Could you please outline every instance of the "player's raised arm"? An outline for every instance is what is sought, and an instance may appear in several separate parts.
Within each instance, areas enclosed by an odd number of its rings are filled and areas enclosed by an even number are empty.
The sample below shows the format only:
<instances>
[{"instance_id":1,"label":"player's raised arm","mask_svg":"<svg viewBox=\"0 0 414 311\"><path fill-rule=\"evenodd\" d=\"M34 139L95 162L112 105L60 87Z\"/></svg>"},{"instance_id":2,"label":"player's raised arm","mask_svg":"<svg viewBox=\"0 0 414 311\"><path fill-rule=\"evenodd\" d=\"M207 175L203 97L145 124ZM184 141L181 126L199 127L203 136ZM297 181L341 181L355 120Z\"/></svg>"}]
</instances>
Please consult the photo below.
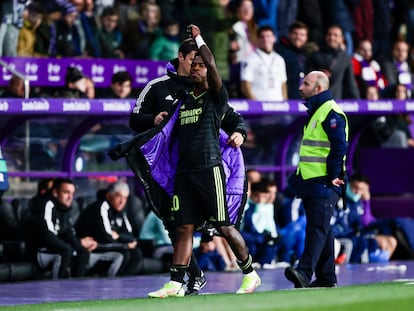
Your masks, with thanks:
<instances>
[{"instance_id":1,"label":"player's raised arm","mask_svg":"<svg viewBox=\"0 0 414 311\"><path fill-rule=\"evenodd\" d=\"M199 53L202 58L204 63L207 68L207 72L209 88L213 90L217 91L221 89L223 83L215 62L215 59L211 51L201 36L201 32L198 26L192 24L187 27L189 33L196 43L199 50Z\"/></svg>"}]
</instances>

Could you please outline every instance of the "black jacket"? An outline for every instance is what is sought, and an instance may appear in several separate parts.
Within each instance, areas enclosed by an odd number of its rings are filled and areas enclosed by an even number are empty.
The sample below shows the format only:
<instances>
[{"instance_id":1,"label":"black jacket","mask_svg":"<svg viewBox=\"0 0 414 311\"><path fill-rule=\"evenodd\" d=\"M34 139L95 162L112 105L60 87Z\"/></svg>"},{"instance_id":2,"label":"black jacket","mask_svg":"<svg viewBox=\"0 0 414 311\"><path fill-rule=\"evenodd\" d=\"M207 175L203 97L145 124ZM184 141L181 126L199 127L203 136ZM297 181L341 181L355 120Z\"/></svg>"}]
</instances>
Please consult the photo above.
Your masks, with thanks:
<instances>
[{"instance_id":1,"label":"black jacket","mask_svg":"<svg viewBox=\"0 0 414 311\"><path fill-rule=\"evenodd\" d=\"M333 98L338 99L359 99L359 91L355 80L351 58L345 51L339 50L335 50L325 45L323 45L320 50L312 53L307 59L305 67L307 73L314 70L322 70L330 73L330 88Z\"/></svg>"},{"instance_id":2,"label":"black jacket","mask_svg":"<svg viewBox=\"0 0 414 311\"><path fill-rule=\"evenodd\" d=\"M30 231L26 233L30 235L30 239L32 250L38 249L51 250L66 248L69 246L75 250L80 250L82 247L79 239L76 235L70 213L70 208L61 205L52 195L48 195L39 205L31 207L29 216L31 224Z\"/></svg>"},{"instance_id":3,"label":"black jacket","mask_svg":"<svg viewBox=\"0 0 414 311\"><path fill-rule=\"evenodd\" d=\"M126 210L119 212L113 209L107 200L98 200L87 207L81 213L75 225L76 232L80 237L91 236L99 243L128 243L136 240L137 239L133 236L131 224L127 216ZM118 233L120 237L116 240L112 238L111 231L114 231Z\"/></svg>"},{"instance_id":4,"label":"black jacket","mask_svg":"<svg viewBox=\"0 0 414 311\"><path fill-rule=\"evenodd\" d=\"M185 95L188 91L192 89L192 82L188 77L178 76L176 69L178 65L178 59L170 61L167 67L167 75L155 79L149 82L141 92L137 99L135 106L131 112L129 124L131 128L137 132L143 132L154 127L154 118L159 112L166 111L172 114L174 103ZM230 109L223 118L222 129L229 134L236 132L240 132L246 138L247 129L243 117L232 109Z\"/></svg>"}]
</instances>

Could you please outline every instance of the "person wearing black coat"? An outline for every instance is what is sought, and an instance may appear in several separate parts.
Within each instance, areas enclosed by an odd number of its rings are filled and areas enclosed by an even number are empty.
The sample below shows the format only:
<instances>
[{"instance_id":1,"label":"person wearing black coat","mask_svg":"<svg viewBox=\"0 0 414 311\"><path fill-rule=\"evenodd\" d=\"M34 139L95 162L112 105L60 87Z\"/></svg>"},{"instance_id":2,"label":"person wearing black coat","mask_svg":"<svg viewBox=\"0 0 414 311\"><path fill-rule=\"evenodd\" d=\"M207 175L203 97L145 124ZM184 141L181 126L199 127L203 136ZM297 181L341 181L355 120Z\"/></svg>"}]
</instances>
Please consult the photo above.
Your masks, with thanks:
<instances>
[{"instance_id":1,"label":"person wearing black coat","mask_svg":"<svg viewBox=\"0 0 414 311\"><path fill-rule=\"evenodd\" d=\"M138 246L137 238L134 236L132 227L125 208L129 194L129 187L124 181L118 181L109 185L103 196L82 211L75 225L76 232L80 237L89 236L93 237L98 243L98 250L110 250L122 253L124 259L118 274L121 275L134 275L142 271L142 253Z\"/></svg>"}]
</instances>

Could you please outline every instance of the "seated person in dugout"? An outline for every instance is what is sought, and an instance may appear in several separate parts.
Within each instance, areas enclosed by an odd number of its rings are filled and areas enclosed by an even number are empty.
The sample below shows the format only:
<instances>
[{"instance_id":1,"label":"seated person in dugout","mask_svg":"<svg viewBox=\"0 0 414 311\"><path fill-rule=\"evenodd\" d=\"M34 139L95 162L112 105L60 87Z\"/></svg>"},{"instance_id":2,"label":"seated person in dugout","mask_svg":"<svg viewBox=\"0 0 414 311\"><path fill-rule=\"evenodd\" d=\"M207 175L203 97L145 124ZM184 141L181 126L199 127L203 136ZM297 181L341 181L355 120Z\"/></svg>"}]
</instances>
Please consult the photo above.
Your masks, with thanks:
<instances>
[{"instance_id":1,"label":"seated person in dugout","mask_svg":"<svg viewBox=\"0 0 414 311\"><path fill-rule=\"evenodd\" d=\"M80 238L76 235L70 213L75 191L75 184L71 179L59 178L54 180L51 190L37 200L33 201L28 212L23 220L23 225L25 238L30 256L39 267L44 269L52 266L52 278L82 277L86 276L90 268L95 265L100 260L112 262L107 273L108 276L115 276L121 264L122 258L122 254L115 252L108 252L100 254L92 254L99 244L90 236L85 236Z\"/></svg>"},{"instance_id":2,"label":"seated person in dugout","mask_svg":"<svg viewBox=\"0 0 414 311\"><path fill-rule=\"evenodd\" d=\"M81 213L75 225L76 230L79 236L92 236L98 243L98 249L110 250L114 250L121 253L124 258L122 265L119 271L119 275L134 275L141 272L143 255L139 248L137 239L133 234L133 229L125 208L130 191L128 185L122 181L117 181L109 185L103 196L96 201L85 208Z\"/></svg>"}]
</instances>

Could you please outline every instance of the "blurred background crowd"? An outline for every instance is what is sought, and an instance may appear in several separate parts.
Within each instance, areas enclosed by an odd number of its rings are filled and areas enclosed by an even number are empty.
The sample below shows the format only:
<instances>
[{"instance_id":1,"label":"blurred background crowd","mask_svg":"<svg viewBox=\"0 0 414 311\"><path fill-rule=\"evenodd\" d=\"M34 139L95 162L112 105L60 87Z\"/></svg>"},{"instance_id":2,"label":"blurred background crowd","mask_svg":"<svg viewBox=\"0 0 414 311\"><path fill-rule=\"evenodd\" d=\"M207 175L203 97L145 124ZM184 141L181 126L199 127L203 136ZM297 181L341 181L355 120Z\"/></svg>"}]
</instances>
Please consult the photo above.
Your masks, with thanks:
<instances>
[{"instance_id":1,"label":"blurred background crowd","mask_svg":"<svg viewBox=\"0 0 414 311\"><path fill-rule=\"evenodd\" d=\"M414 1L405 0L121 0L4 0L0 4L0 57L57 57L150 60L170 60L177 57L179 44L185 37L185 27L192 23L200 27L204 39L213 52L231 98L244 98L262 101L300 99L298 88L306 73L314 69L322 70L329 76L334 99L366 99L374 101L385 98L406 100L413 97L414 39ZM131 275L166 271L171 259L171 242L158 218L150 211L143 194L132 191L121 181L105 180L105 186L91 187L88 197L83 186L76 187L77 199L73 189L65 204L60 196L62 182L71 188L71 181L37 178L37 197L45 195L56 204L71 206L70 217L77 227L76 250L90 255L83 258L82 270L77 275L68 262L62 267L57 256L28 257L20 242L28 242L24 217L25 211L33 206L32 198L18 197L1 200L0 245L1 262L14 262L15 274L0 274L0 280L97 275L106 276ZM294 264L303 250L305 221L300 200L294 198L289 189L280 189L269 175L253 169L249 173L249 197L241 230L254 257L255 265L263 269ZM356 175L351 178L346 197L348 208L347 213L339 207L331 224L336 235L336 264L386 261L394 259L414 259L414 247L405 237L414 238L413 219L384 220L373 217L370 208L370 180L364 176ZM64 87L51 89L36 87L31 90L31 97L110 98L135 98L140 90L132 90L129 71L119 71L113 75L110 87L103 89L95 88L92 80L75 67L68 67ZM249 135L244 147L246 162L252 165L273 163L277 146L272 133L283 132L284 116L272 116L272 121L251 122ZM380 116L373 122L371 134L363 143L391 147L406 148L414 146L409 127L410 114ZM37 137L43 153L32 147L31 166L34 170L50 170L56 167L46 160L58 158L66 139L50 141L51 137L75 125L59 118L60 127L52 123L47 129L41 119L31 124L31 135ZM195 247L200 264L205 271L225 270L230 271L237 269L234 256L220 237L196 236ZM79 150L85 165L92 163L103 164L108 144L103 144L93 136L81 139ZM132 134L126 124L116 127L101 120L89 132L110 135L112 144L118 134ZM24 80L14 75L0 96L4 98L24 98ZM26 164L12 153L12 138L2 153L11 155L8 166L19 168ZM86 217L95 217L94 225L101 224L103 238L82 223ZM96 212L101 203L111 206L106 217ZM113 227L105 233L103 229L109 218ZM25 132L22 126L15 136L24 137ZM28 267L18 263L28 260L33 264Z\"/></svg>"},{"instance_id":2,"label":"blurred background crowd","mask_svg":"<svg viewBox=\"0 0 414 311\"><path fill-rule=\"evenodd\" d=\"M4 0L0 5L1 26L0 31L0 56L65 57L135 59L144 60L170 60L176 57L181 40L185 37L185 27L192 22L200 26L203 36L215 55L222 77L226 81L231 98L267 99L266 92L258 93L254 79L260 74L249 70L252 55L258 49L276 53L282 57L281 63L274 63L278 69L274 79L274 100L299 98L297 87L305 73L315 68L323 69L330 75L335 98L368 98L395 97L394 87L399 83L404 86L410 98L412 89L414 2L407 0L268 0L86 0ZM270 37L259 31L262 26L268 27L272 33ZM264 68L267 60L263 59L258 65ZM266 84L270 82L259 79L259 83Z\"/></svg>"}]
</instances>

